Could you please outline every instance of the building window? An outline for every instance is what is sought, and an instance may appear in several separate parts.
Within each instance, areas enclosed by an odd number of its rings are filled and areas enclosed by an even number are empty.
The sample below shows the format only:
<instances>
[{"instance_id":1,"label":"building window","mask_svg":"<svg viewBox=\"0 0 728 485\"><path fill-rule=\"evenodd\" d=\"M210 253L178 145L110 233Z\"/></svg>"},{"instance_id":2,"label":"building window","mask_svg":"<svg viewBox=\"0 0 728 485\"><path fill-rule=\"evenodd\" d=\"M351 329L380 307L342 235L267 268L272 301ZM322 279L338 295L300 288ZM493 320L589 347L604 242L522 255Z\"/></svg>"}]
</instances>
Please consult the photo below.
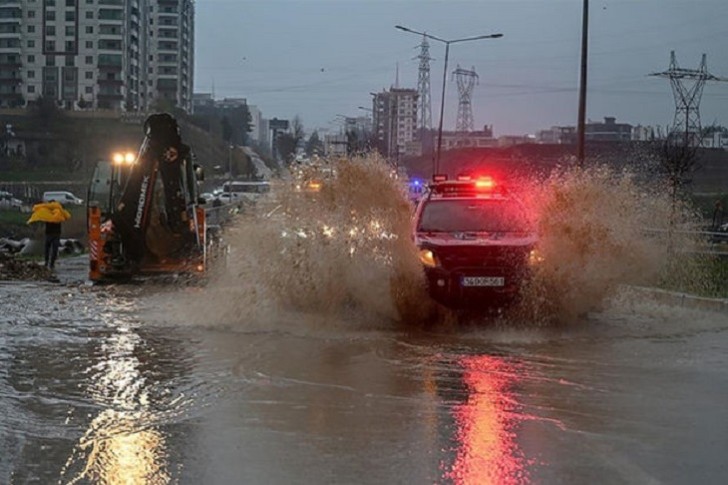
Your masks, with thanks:
<instances>
[{"instance_id":1,"label":"building window","mask_svg":"<svg viewBox=\"0 0 728 485\"><path fill-rule=\"evenodd\" d=\"M54 52L55 50L55 42L53 41L46 41L45 47L47 52Z\"/></svg>"},{"instance_id":2,"label":"building window","mask_svg":"<svg viewBox=\"0 0 728 485\"><path fill-rule=\"evenodd\" d=\"M27 28L27 32L30 33L34 33L35 31L35 26L33 25L28 25Z\"/></svg>"},{"instance_id":3,"label":"building window","mask_svg":"<svg viewBox=\"0 0 728 485\"><path fill-rule=\"evenodd\" d=\"M85 41L85 47L88 49L92 49L93 47L93 41Z\"/></svg>"},{"instance_id":4,"label":"building window","mask_svg":"<svg viewBox=\"0 0 728 485\"><path fill-rule=\"evenodd\" d=\"M27 90L28 93L35 93L35 86L31 85L28 85Z\"/></svg>"},{"instance_id":5,"label":"building window","mask_svg":"<svg viewBox=\"0 0 728 485\"><path fill-rule=\"evenodd\" d=\"M74 7L76 3L75 0L66 0L66 2L65 2L67 7Z\"/></svg>"},{"instance_id":6,"label":"building window","mask_svg":"<svg viewBox=\"0 0 728 485\"><path fill-rule=\"evenodd\" d=\"M69 22L75 21L75 11L71 10L65 12L65 20Z\"/></svg>"},{"instance_id":7,"label":"building window","mask_svg":"<svg viewBox=\"0 0 728 485\"><path fill-rule=\"evenodd\" d=\"M68 36L72 37L75 36L75 26L66 26L65 29L65 35Z\"/></svg>"},{"instance_id":8,"label":"building window","mask_svg":"<svg viewBox=\"0 0 728 485\"><path fill-rule=\"evenodd\" d=\"M27 41L27 44L28 48L34 48L35 46L35 41L31 39Z\"/></svg>"},{"instance_id":9,"label":"building window","mask_svg":"<svg viewBox=\"0 0 728 485\"><path fill-rule=\"evenodd\" d=\"M85 18L88 19L93 19L93 11L87 11L85 15Z\"/></svg>"},{"instance_id":10,"label":"building window","mask_svg":"<svg viewBox=\"0 0 728 485\"><path fill-rule=\"evenodd\" d=\"M35 72L31 70L27 72L27 77L28 79L32 79L35 78Z\"/></svg>"},{"instance_id":11,"label":"building window","mask_svg":"<svg viewBox=\"0 0 728 485\"><path fill-rule=\"evenodd\" d=\"M86 71L85 74L85 79L93 79L93 72L91 71Z\"/></svg>"},{"instance_id":12,"label":"building window","mask_svg":"<svg viewBox=\"0 0 728 485\"><path fill-rule=\"evenodd\" d=\"M27 13L27 17L30 18L35 18L35 11L33 10L28 10Z\"/></svg>"},{"instance_id":13,"label":"building window","mask_svg":"<svg viewBox=\"0 0 728 485\"><path fill-rule=\"evenodd\" d=\"M85 30L87 34L93 34L93 26L86 26L86 28Z\"/></svg>"},{"instance_id":14,"label":"building window","mask_svg":"<svg viewBox=\"0 0 728 485\"><path fill-rule=\"evenodd\" d=\"M85 63L88 64L93 64L93 56L86 56L85 59Z\"/></svg>"},{"instance_id":15,"label":"building window","mask_svg":"<svg viewBox=\"0 0 728 485\"><path fill-rule=\"evenodd\" d=\"M46 10L45 15L45 19L48 21L55 21L56 19L55 11L53 10Z\"/></svg>"},{"instance_id":16,"label":"building window","mask_svg":"<svg viewBox=\"0 0 728 485\"><path fill-rule=\"evenodd\" d=\"M93 94L93 87L90 86L86 86L85 89L85 93L89 94Z\"/></svg>"},{"instance_id":17,"label":"building window","mask_svg":"<svg viewBox=\"0 0 728 485\"><path fill-rule=\"evenodd\" d=\"M71 52L75 51L76 46L75 41L66 41L65 44L65 48L66 52Z\"/></svg>"},{"instance_id":18,"label":"building window","mask_svg":"<svg viewBox=\"0 0 728 485\"><path fill-rule=\"evenodd\" d=\"M55 26L51 25L47 25L45 28L45 35L48 36L55 36L56 33Z\"/></svg>"},{"instance_id":19,"label":"building window","mask_svg":"<svg viewBox=\"0 0 728 485\"><path fill-rule=\"evenodd\" d=\"M33 55L28 55L27 58L28 63L34 63L35 61L35 56Z\"/></svg>"}]
</instances>

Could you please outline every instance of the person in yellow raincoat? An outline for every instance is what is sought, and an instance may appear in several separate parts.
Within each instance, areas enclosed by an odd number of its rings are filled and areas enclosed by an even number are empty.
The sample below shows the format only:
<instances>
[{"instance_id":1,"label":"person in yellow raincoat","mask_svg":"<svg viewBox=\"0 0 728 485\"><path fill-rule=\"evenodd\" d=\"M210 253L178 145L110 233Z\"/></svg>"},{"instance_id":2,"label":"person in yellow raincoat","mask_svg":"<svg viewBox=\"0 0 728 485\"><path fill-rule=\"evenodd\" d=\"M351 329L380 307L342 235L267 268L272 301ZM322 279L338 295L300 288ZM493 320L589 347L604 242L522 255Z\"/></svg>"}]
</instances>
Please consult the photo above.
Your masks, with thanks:
<instances>
[{"instance_id":1,"label":"person in yellow raincoat","mask_svg":"<svg viewBox=\"0 0 728 485\"><path fill-rule=\"evenodd\" d=\"M34 205L32 214L27 223L45 222L45 246L44 250L45 266L53 271L58 254L60 244L61 230L61 223L67 221L71 216L69 212L58 202L51 200L51 201Z\"/></svg>"}]
</instances>

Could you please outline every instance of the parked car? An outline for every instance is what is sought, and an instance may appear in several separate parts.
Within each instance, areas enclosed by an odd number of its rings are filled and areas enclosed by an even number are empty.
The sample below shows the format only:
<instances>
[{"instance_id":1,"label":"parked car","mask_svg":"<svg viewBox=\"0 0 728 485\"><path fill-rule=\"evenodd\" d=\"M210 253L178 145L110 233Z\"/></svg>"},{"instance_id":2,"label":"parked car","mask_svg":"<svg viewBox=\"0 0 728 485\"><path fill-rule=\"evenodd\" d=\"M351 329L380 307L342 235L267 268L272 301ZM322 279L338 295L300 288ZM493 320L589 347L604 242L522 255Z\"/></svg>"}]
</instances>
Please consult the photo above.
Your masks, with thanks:
<instances>
[{"instance_id":1,"label":"parked car","mask_svg":"<svg viewBox=\"0 0 728 485\"><path fill-rule=\"evenodd\" d=\"M267 181L234 181L232 182L226 182L221 186L222 193L216 197L225 203L241 201L250 202L256 202L270 192L270 183Z\"/></svg>"},{"instance_id":2,"label":"parked car","mask_svg":"<svg viewBox=\"0 0 728 485\"><path fill-rule=\"evenodd\" d=\"M20 199L15 198L10 192L0 191L0 209L5 210L14 210L19 211L22 209L23 203Z\"/></svg>"},{"instance_id":3,"label":"parked car","mask_svg":"<svg viewBox=\"0 0 728 485\"><path fill-rule=\"evenodd\" d=\"M44 192L42 198L43 202L47 202L54 201L64 204L77 205L82 205L84 201L76 196L70 192L66 191L50 191Z\"/></svg>"}]
</instances>

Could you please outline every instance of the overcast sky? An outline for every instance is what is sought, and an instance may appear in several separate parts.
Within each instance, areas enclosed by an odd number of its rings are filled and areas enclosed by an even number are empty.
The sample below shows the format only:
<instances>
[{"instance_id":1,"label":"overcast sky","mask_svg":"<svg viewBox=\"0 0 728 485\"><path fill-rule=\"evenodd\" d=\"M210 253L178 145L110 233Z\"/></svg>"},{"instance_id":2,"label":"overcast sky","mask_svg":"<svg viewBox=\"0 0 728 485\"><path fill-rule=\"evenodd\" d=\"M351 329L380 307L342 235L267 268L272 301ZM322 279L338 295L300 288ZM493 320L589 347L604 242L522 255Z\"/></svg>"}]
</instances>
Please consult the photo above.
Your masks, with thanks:
<instances>
[{"instance_id":1,"label":"overcast sky","mask_svg":"<svg viewBox=\"0 0 728 485\"><path fill-rule=\"evenodd\" d=\"M493 123L496 135L532 133L552 125L576 124L582 0L389 0L196 0L196 29L195 92L211 92L214 83L216 97L245 97L268 118L301 116L307 129L318 127L337 128L334 119L339 114L350 116L365 114L358 106L371 107L371 93L394 85L396 64L400 65L400 87L417 87L419 37L396 30L393 25L399 24L444 38L456 38L503 32L504 38L451 45L449 72L457 66L474 67L481 80L472 97L475 127ZM702 52L708 55L708 68L714 74L728 77L728 0L591 0L588 118L597 121L608 115L633 124L670 124L675 110L669 82L646 74L668 69L670 50L675 50L681 67L698 68ZM720 123L728 126L728 83L707 84L701 107L703 124ZM443 44L431 43L431 79L433 125L438 121L444 51ZM457 89L448 72L445 127L453 129L457 110Z\"/></svg>"}]
</instances>

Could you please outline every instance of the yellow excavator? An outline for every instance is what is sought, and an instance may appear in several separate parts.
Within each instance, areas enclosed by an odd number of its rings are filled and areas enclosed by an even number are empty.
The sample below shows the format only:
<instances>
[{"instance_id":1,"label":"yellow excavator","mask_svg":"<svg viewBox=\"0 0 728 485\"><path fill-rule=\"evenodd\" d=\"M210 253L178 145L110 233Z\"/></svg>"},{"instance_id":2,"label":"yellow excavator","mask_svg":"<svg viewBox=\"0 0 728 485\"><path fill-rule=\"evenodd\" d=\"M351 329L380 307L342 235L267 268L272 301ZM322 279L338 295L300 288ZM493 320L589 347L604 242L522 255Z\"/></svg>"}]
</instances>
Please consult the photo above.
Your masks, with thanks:
<instances>
[{"instance_id":1,"label":"yellow excavator","mask_svg":"<svg viewBox=\"0 0 728 485\"><path fill-rule=\"evenodd\" d=\"M170 114L152 114L144 123L145 136L138 153L116 154L111 160L97 163L89 188L87 200L87 219L89 258L89 277L94 283L142 275L166 273L183 273L200 274L206 270L206 228L204 200L199 198L198 183L203 177L202 169L195 164L190 147L182 143L177 122Z\"/></svg>"}]
</instances>

